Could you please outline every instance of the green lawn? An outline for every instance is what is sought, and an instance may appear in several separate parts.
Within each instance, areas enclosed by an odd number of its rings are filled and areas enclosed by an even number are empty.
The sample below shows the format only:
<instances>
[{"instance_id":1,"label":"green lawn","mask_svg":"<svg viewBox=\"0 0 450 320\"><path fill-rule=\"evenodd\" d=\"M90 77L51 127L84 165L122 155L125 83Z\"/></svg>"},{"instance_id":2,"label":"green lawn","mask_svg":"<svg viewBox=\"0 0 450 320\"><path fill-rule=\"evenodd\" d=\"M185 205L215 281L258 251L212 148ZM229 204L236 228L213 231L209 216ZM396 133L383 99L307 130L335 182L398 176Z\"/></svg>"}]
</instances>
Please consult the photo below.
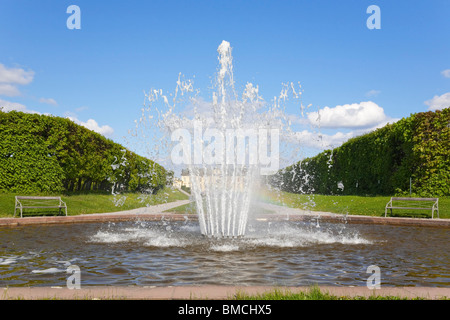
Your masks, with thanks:
<instances>
[{"instance_id":1,"label":"green lawn","mask_svg":"<svg viewBox=\"0 0 450 320\"><path fill-rule=\"evenodd\" d=\"M391 198L387 196L366 197L362 196L348 196L304 195L296 194L285 192L271 192L264 190L257 193L260 201L296 208L314 211L328 212L341 214L375 216L384 216L386 203L387 204ZM393 217L406 217L431 218L431 210L400 210L398 209L393 211ZM450 197L439 197L439 217L448 219L450 216ZM191 203L169 210L170 212L179 213L195 213L195 204ZM391 216L389 210L387 216Z\"/></svg>"},{"instance_id":2,"label":"green lawn","mask_svg":"<svg viewBox=\"0 0 450 320\"><path fill-rule=\"evenodd\" d=\"M61 196L62 200L67 204L68 210L68 215L72 215L113 212L127 210L179 200L184 200L189 198L179 191L166 188L160 191L155 195L146 195L139 193L130 193L119 195L115 197L111 194L103 193L69 194L53 195L56 196ZM14 208L15 202L14 197L17 195L24 195L26 194L4 193L0 193L0 217L12 217L14 213ZM58 210L46 209L39 209L39 211L33 211L33 215L53 215L58 213ZM27 210L31 213L32 208ZM40 196L37 193L32 195ZM122 205L120 200L124 200Z\"/></svg>"},{"instance_id":3,"label":"green lawn","mask_svg":"<svg viewBox=\"0 0 450 320\"><path fill-rule=\"evenodd\" d=\"M303 195L284 192L273 192L263 191L259 193L262 201L263 201L295 208L299 208L314 211L322 211L342 214L376 216L384 216L386 204L390 201L390 196L377 196L373 197L367 196L341 196L337 195L333 196L321 195ZM393 210L393 216L404 217L431 217L431 209L429 210ZM450 218L450 197L439 197L439 218ZM387 216L390 216L389 211Z\"/></svg>"},{"instance_id":4,"label":"green lawn","mask_svg":"<svg viewBox=\"0 0 450 320\"><path fill-rule=\"evenodd\" d=\"M391 197L381 196L373 197L349 196L302 195L284 192L276 192L262 191L258 193L261 201L314 211L319 211L353 215L384 216L384 208ZM177 190L166 189L160 191L157 195L145 196L139 193L133 193L120 195L116 197L110 194L100 193L60 195L68 207L68 215L113 212L127 210L178 200L184 200L189 198ZM12 217L14 212L14 196L20 194L6 193L0 193L0 217ZM416 210L412 211L402 210L394 210L394 216L403 217L431 217L431 210ZM440 218L450 218L450 197L439 197L439 214ZM191 203L169 210L172 212L184 214L195 214L195 204ZM115 205L115 202L125 199L122 205ZM44 214L49 214L49 212L44 212Z\"/></svg>"},{"instance_id":5,"label":"green lawn","mask_svg":"<svg viewBox=\"0 0 450 320\"><path fill-rule=\"evenodd\" d=\"M172 209L166 210L165 212L175 213L182 214L196 214L196 206L195 202L190 202L190 203L176 207Z\"/></svg>"},{"instance_id":6,"label":"green lawn","mask_svg":"<svg viewBox=\"0 0 450 320\"><path fill-rule=\"evenodd\" d=\"M412 298L408 298L400 296L389 296L377 295L375 291L371 296L337 296L321 290L318 286L312 286L307 290L294 292L286 289L276 288L264 293L251 295L244 292L239 292L234 296L229 299L238 300L307 300L426 300L420 297ZM439 300L448 300L447 296Z\"/></svg>"}]
</instances>

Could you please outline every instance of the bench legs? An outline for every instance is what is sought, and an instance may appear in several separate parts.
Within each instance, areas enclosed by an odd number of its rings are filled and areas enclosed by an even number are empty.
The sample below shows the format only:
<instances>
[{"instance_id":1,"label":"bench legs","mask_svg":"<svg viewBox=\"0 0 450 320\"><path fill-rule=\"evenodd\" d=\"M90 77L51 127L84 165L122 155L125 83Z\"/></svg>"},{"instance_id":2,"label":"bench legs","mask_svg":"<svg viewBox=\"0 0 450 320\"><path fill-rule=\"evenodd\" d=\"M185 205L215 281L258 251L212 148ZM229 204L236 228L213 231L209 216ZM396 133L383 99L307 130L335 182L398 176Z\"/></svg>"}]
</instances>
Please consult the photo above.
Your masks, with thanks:
<instances>
[{"instance_id":1,"label":"bench legs","mask_svg":"<svg viewBox=\"0 0 450 320\"><path fill-rule=\"evenodd\" d=\"M434 209L433 207L432 212L432 220L434 217L434 212L436 211L438 219L439 217L440 219L439 214L439 210L438 209Z\"/></svg>"},{"instance_id":2,"label":"bench legs","mask_svg":"<svg viewBox=\"0 0 450 320\"><path fill-rule=\"evenodd\" d=\"M434 219L434 212L436 211L438 219L439 217L439 210L435 208L432 208L432 219ZM391 208L386 207L385 210L385 217L387 217L387 213L388 209L390 210L390 214L392 217L393 213L393 209ZM421 208L419 209L424 209L424 210L427 208Z\"/></svg>"},{"instance_id":3,"label":"bench legs","mask_svg":"<svg viewBox=\"0 0 450 320\"><path fill-rule=\"evenodd\" d=\"M13 216L15 219L17 208L17 207L15 207L14 212L14 216ZM20 216L22 219L22 208L18 208L20 209Z\"/></svg>"},{"instance_id":4,"label":"bench legs","mask_svg":"<svg viewBox=\"0 0 450 320\"><path fill-rule=\"evenodd\" d=\"M23 208L21 207L15 207L14 209L14 213L13 217L15 218L17 211L18 208L20 211L20 217L23 218ZM63 208L66 210L64 211L66 216L68 216L67 211L67 207L60 207L58 208L59 210L58 215L61 215L62 211ZM54 208L53 206L52 208Z\"/></svg>"},{"instance_id":5,"label":"bench legs","mask_svg":"<svg viewBox=\"0 0 450 320\"><path fill-rule=\"evenodd\" d=\"M386 207L385 210L385 217L387 217L387 212L389 208L390 211L390 215L392 216L393 213L392 208L390 208Z\"/></svg>"}]
</instances>

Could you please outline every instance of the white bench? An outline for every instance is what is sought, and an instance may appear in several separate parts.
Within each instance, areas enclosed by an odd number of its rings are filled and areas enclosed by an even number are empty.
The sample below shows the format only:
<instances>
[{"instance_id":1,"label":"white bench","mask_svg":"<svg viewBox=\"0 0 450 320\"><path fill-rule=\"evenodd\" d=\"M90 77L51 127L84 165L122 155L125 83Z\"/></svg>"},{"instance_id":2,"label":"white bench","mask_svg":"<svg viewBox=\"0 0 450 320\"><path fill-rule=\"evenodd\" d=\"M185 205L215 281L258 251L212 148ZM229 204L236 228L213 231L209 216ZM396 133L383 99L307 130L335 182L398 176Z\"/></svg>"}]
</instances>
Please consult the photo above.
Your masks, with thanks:
<instances>
[{"instance_id":1,"label":"white bench","mask_svg":"<svg viewBox=\"0 0 450 320\"><path fill-rule=\"evenodd\" d=\"M391 197L390 201L386 204L385 211L385 217L387 216L387 212L389 208L392 216L392 210L395 209L420 210L432 210L432 217L433 219L435 210L439 219L438 198L421 198L399 197Z\"/></svg>"},{"instance_id":2,"label":"white bench","mask_svg":"<svg viewBox=\"0 0 450 320\"><path fill-rule=\"evenodd\" d=\"M21 218L23 217L23 209L28 209L33 208L31 209L44 208L52 208L59 209L59 214L61 214L61 209L65 209L65 214L67 217L67 207L65 203L61 199L61 197L51 197L29 196L15 196L15 204L14 217L15 217L17 209L19 209Z\"/></svg>"}]
</instances>

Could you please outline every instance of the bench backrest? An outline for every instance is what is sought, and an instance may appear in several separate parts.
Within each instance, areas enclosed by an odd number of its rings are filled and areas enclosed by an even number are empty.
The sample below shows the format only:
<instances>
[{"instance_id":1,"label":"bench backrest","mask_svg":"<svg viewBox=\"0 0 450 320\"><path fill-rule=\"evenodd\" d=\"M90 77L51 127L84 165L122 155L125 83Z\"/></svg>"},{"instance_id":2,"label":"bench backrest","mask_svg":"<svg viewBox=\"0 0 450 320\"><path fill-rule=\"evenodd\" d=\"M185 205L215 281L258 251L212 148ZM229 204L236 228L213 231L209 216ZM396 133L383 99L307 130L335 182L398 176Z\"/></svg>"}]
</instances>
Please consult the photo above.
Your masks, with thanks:
<instances>
[{"instance_id":1,"label":"bench backrest","mask_svg":"<svg viewBox=\"0 0 450 320\"><path fill-rule=\"evenodd\" d=\"M404 201L436 201L434 202L438 201L438 198L419 198L401 197L392 197L391 200Z\"/></svg>"},{"instance_id":2,"label":"bench backrest","mask_svg":"<svg viewBox=\"0 0 450 320\"><path fill-rule=\"evenodd\" d=\"M55 197L41 196L43 197L35 196L16 196L15 198L18 200L61 200L61 197Z\"/></svg>"}]
</instances>

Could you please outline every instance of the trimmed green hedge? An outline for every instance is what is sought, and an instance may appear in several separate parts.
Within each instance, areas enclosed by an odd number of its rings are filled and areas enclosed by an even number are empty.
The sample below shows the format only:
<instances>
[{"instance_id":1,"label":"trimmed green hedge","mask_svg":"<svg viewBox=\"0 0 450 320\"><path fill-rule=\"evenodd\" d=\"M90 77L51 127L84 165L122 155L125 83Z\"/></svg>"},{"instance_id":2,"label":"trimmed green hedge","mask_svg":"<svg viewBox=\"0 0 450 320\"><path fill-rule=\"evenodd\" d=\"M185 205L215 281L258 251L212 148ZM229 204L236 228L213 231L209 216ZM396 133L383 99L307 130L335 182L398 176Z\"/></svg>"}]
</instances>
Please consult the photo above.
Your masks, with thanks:
<instances>
[{"instance_id":1,"label":"trimmed green hedge","mask_svg":"<svg viewBox=\"0 0 450 320\"><path fill-rule=\"evenodd\" d=\"M332 150L327 150L314 157L305 159L282 170L272 178L271 183L285 191L297 193L372 195L409 194L411 178L412 191L415 195L426 196L450 196L450 107L440 111L418 113L365 135L351 139L339 147Z\"/></svg>"},{"instance_id":2,"label":"trimmed green hedge","mask_svg":"<svg viewBox=\"0 0 450 320\"><path fill-rule=\"evenodd\" d=\"M0 189L12 192L34 193L38 192L43 193L99 190L110 191L114 185L115 191L140 191L145 190L155 192L166 184L166 170L158 164L134 153L106 138L65 118L12 111L6 113L0 111Z\"/></svg>"}]
</instances>

